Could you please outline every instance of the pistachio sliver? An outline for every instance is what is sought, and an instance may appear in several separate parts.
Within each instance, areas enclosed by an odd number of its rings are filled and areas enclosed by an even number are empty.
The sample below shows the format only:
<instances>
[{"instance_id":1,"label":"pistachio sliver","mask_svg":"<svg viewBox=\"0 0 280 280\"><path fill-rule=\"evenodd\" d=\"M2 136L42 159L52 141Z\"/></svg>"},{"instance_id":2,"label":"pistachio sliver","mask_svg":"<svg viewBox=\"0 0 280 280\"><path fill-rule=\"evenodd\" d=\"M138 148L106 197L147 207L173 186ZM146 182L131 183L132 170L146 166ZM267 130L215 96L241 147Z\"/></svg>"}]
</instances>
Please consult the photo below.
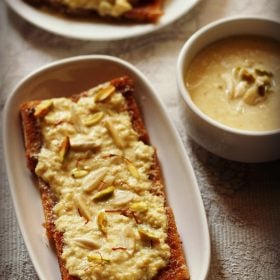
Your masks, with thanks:
<instances>
[{"instance_id":1,"label":"pistachio sliver","mask_svg":"<svg viewBox=\"0 0 280 280\"><path fill-rule=\"evenodd\" d=\"M93 190L98 187L101 182L106 175L108 168L104 167L103 167L99 169L94 171L88 175L85 179L84 183L82 187L84 191L89 192Z\"/></svg>"},{"instance_id":2,"label":"pistachio sliver","mask_svg":"<svg viewBox=\"0 0 280 280\"><path fill-rule=\"evenodd\" d=\"M148 210L148 206L147 203L143 202L134 202L136 203L132 203L130 206L130 210L131 208L134 212L135 211L142 213L147 211Z\"/></svg>"},{"instance_id":3,"label":"pistachio sliver","mask_svg":"<svg viewBox=\"0 0 280 280\"><path fill-rule=\"evenodd\" d=\"M88 261L93 262L97 262L108 263L111 261L108 259L104 258L100 255L88 255L87 258Z\"/></svg>"},{"instance_id":4,"label":"pistachio sliver","mask_svg":"<svg viewBox=\"0 0 280 280\"><path fill-rule=\"evenodd\" d=\"M108 222L106 213L104 212L100 212L97 217L97 224L100 231L104 234L108 233L107 232L107 226Z\"/></svg>"},{"instance_id":5,"label":"pistachio sliver","mask_svg":"<svg viewBox=\"0 0 280 280\"><path fill-rule=\"evenodd\" d=\"M75 168L71 173L72 177L76 179L85 177L89 172L88 170L79 169Z\"/></svg>"},{"instance_id":6,"label":"pistachio sliver","mask_svg":"<svg viewBox=\"0 0 280 280\"><path fill-rule=\"evenodd\" d=\"M84 237L80 237L82 238L77 238L73 239L79 246L90 249L97 249L101 247L101 245L96 241L92 239Z\"/></svg>"},{"instance_id":7,"label":"pistachio sliver","mask_svg":"<svg viewBox=\"0 0 280 280\"><path fill-rule=\"evenodd\" d=\"M114 186L110 186L95 194L92 199L97 202L98 201L106 200L108 199L114 194L115 188Z\"/></svg>"},{"instance_id":8,"label":"pistachio sliver","mask_svg":"<svg viewBox=\"0 0 280 280\"><path fill-rule=\"evenodd\" d=\"M139 228L138 231L139 234L141 239L144 241L148 241L159 242L159 237L157 236L153 233L149 231L142 228Z\"/></svg>"},{"instance_id":9,"label":"pistachio sliver","mask_svg":"<svg viewBox=\"0 0 280 280\"><path fill-rule=\"evenodd\" d=\"M91 126L98 123L104 116L104 113L102 112L98 112L96 113L95 113L86 117L83 121L84 125L89 126Z\"/></svg>"},{"instance_id":10,"label":"pistachio sliver","mask_svg":"<svg viewBox=\"0 0 280 280\"><path fill-rule=\"evenodd\" d=\"M127 167L132 176L138 179L140 177L139 173L137 169L133 163L128 160L126 160Z\"/></svg>"},{"instance_id":11,"label":"pistachio sliver","mask_svg":"<svg viewBox=\"0 0 280 280\"><path fill-rule=\"evenodd\" d=\"M44 100L40 102L35 108L34 116L38 117L42 117L46 115L51 109L53 104L53 101L51 100Z\"/></svg>"},{"instance_id":12,"label":"pistachio sliver","mask_svg":"<svg viewBox=\"0 0 280 280\"><path fill-rule=\"evenodd\" d=\"M61 162L63 162L70 148L70 141L68 136L64 137L59 148L58 155L59 158Z\"/></svg>"},{"instance_id":13,"label":"pistachio sliver","mask_svg":"<svg viewBox=\"0 0 280 280\"><path fill-rule=\"evenodd\" d=\"M111 84L107 86L103 88L102 87L99 91L98 90L94 96L95 103L96 102L100 102L105 100L109 97L115 92L116 88L112 85Z\"/></svg>"},{"instance_id":14,"label":"pistachio sliver","mask_svg":"<svg viewBox=\"0 0 280 280\"><path fill-rule=\"evenodd\" d=\"M259 76L264 76L273 77L273 73L264 69L256 68L254 69L256 74Z\"/></svg>"}]
</instances>

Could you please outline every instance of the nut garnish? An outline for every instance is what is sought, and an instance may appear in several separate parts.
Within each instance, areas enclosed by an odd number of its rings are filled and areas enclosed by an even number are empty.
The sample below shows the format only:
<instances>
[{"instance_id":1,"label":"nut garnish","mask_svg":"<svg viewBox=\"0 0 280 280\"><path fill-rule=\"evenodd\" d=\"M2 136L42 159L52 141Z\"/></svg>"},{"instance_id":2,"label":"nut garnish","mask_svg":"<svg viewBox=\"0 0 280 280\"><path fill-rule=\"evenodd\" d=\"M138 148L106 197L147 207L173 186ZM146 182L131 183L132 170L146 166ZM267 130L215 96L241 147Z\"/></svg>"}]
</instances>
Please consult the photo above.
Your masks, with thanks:
<instances>
[{"instance_id":1,"label":"nut garnish","mask_svg":"<svg viewBox=\"0 0 280 280\"><path fill-rule=\"evenodd\" d=\"M226 93L231 99L235 99L242 98L245 103L249 105L255 105L263 101L267 98L268 94L272 92L272 85L273 73L261 68L255 67L252 63L250 66L236 67L232 70L232 76L226 74L222 76L226 84Z\"/></svg>"},{"instance_id":2,"label":"nut garnish","mask_svg":"<svg viewBox=\"0 0 280 280\"><path fill-rule=\"evenodd\" d=\"M92 239L84 237L80 237L82 238L77 238L73 239L79 246L90 249L97 249L101 247L101 245L96 241Z\"/></svg>"},{"instance_id":3,"label":"nut garnish","mask_svg":"<svg viewBox=\"0 0 280 280\"><path fill-rule=\"evenodd\" d=\"M87 222L88 221L91 219L91 214L88 208L84 202L84 201L81 195L76 195L74 198L74 199L76 206L78 209L79 214L85 218Z\"/></svg>"},{"instance_id":4,"label":"nut garnish","mask_svg":"<svg viewBox=\"0 0 280 280\"><path fill-rule=\"evenodd\" d=\"M83 188L84 191L89 192L97 188L102 181L104 177L105 177L108 170L108 168L104 167L101 168L94 171L86 177L82 188Z\"/></svg>"},{"instance_id":5,"label":"nut garnish","mask_svg":"<svg viewBox=\"0 0 280 280\"><path fill-rule=\"evenodd\" d=\"M80 169L74 168L76 169L72 170L71 174L74 179L75 177L75 179L84 177L90 172L87 170Z\"/></svg>"},{"instance_id":6,"label":"nut garnish","mask_svg":"<svg viewBox=\"0 0 280 280\"><path fill-rule=\"evenodd\" d=\"M111 120L107 119L105 123L106 126L109 132L115 143L119 148L123 148L125 147L125 143L123 139L119 136L118 132L114 126Z\"/></svg>"},{"instance_id":7,"label":"nut garnish","mask_svg":"<svg viewBox=\"0 0 280 280\"><path fill-rule=\"evenodd\" d=\"M130 209L133 209L131 210L136 211L142 213L147 211L148 210L148 206L147 203L143 202L137 202L130 204Z\"/></svg>"},{"instance_id":8,"label":"nut garnish","mask_svg":"<svg viewBox=\"0 0 280 280\"><path fill-rule=\"evenodd\" d=\"M89 139L70 139L70 144L71 148L75 149L76 150L83 150L81 151L88 150L94 150L99 148L100 147L100 143L93 141Z\"/></svg>"},{"instance_id":9,"label":"nut garnish","mask_svg":"<svg viewBox=\"0 0 280 280\"><path fill-rule=\"evenodd\" d=\"M46 115L51 109L53 104L53 101L51 100L44 100L42 101L37 105L35 109L34 116L38 117L42 117Z\"/></svg>"},{"instance_id":10,"label":"nut garnish","mask_svg":"<svg viewBox=\"0 0 280 280\"><path fill-rule=\"evenodd\" d=\"M140 238L144 241L160 242L158 241L160 240L158 236L157 236L153 233L152 232L147 230L140 227L138 228L138 232L140 236Z\"/></svg>"},{"instance_id":11,"label":"nut garnish","mask_svg":"<svg viewBox=\"0 0 280 280\"><path fill-rule=\"evenodd\" d=\"M109 97L115 92L116 88L112 85L111 84L104 88L101 88L94 96L95 103L96 102L100 102L105 100Z\"/></svg>"},{"instance_id":12,"label":"nut garnish","mask_svg":"<svg viewBox=\"0 0 280 280\"><path fill-rule=\"evenodd\" d=\"M98 112L96 113L95 113L86 117L83 121L84 125L89 126L95 125L96 124L104 117L104 113L102 112Z\"/></svg>"},{"instance_id":13,"label":"nut garnish","mask_svg":"<svg viewBox=\"0 0 280 280\"><path fill-rule=\"evenodd\" d=\"M103 257L102 256L100 253L97 255L88 255L87 258L88 261L102 264L110 263L110 260Z\"/></svg>"},{"instance_id":14,"label":"nut garnish","mask_svg":"<svg viewBox=\"0 0 280 280\"><path fill-rule=\"evenodd\" d=\"M233 94L233 98L238 98L244 96L244 95L246 92L248 88L247 82L243 81L240 82L236 85L235 90Z\"/></svg>"},{"instance_id":15,"label":"nut garnish","mask_svg":"<svg viewBox=\"0 0 280 280\"><path fill-rule=\"evenodd\" d=\"M97 223L98 227L103 234L107 234L107 228L108 222L106 213L102 211L102 212L99 213L97 217Z\"/></svg>"},{"instance_id":16,"label":"nut garnish","mask_svg":"<svg viewBox=\"0 0 280 280\"><path fill-rule=\"evenodd\" d=\"M127 159L125 159L125 161L127 165L127 167L130 172L132 176L138 179L139 179L140 176L138 171L136 167L134 166L132 162Z\"/></svg>"},{"instance_id":17,"label":"nut garnish","mask_svg":"<svg viewBox=\"0 0 280 280\"><path fill-rule=\"evenodd\" d=\"M114 199L111 200L111 204L113 204L115 206L119 206L127 204L136 196L131 192L127 191L117 191L116 190Z\"/></svg>"},{"instance_id":18,"label":"nut garnish","mask_svg":"<svg viewBox=\"0 0 280 280\"><path fill-rule=\"evenodd\" d=\"M95 194L92 199L97 202L98 201L106 200L108 199L114 194L115 188L114 186L110 186Z\"/></svg>"},{"instance_id":19,"label":"nut garnish","mask_svg":"<svg viewBox=\"0 0 280 280\"><path fill-rule=\"evenodd\" d=\"M67 136L64 138L63 139L59 148L58 155L61 162L63 162L70 148L70 144L69 137Z\"/></svg>"},{"instance_id":20,"label":"nut garnish","mask_svg":"<svg viewBox=\"0 0 280 280\"><path fill-rule=\"evenodd\" d=\"M264 76L273 77L273 73L269 71L264 70L266 69L255 68L255 73L260 76Z\"/></svg>"}]
</instances>

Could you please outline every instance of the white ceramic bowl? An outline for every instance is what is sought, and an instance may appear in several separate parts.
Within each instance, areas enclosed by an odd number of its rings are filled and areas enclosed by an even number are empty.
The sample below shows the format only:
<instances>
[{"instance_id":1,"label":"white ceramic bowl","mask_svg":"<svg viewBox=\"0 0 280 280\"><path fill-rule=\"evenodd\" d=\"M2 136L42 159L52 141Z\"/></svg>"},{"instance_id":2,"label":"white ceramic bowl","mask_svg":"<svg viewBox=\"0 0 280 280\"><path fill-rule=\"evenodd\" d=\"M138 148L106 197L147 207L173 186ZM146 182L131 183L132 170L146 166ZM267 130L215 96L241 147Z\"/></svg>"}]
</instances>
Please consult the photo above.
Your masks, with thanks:
<instances>
[{"instance_id":1,"label":"white ceramic bowl","mask_svg":"<svg viewBox=\"0 0 280 280\"><path fill-rule=\"evenodd\" d=\"M168 201L174 212L177 225L183 242L183 246L192 279L201 280L206 279L210 261L210 241L206 217L198 186L189 160L176 130L172 124L162 103L150 83L139 70L130 64L118 58L100 55L89 55L65 59L45 66L33 72L20 82L10 95L5 105L3 117L3 133L4 151L8 178L18 220L26 245L38 274L40 280L61 279L56 258L48 243L43 226L44 220L39 192L34 185L33 179L26 166L24 146L19 116L19 107L21 103L30 100L70 95L78 93L99 83L124 75L128 75L135 81L135 90L134 95L141 109L151 142L156 147L164 177Z\"/></svg>"},{"instance_id":2,"label":"white ceramic bowl","mask_svg":"<svg viewBox=\"0 0 280 280\"><path fill-rule=\"evenodd\" d=\"M211 152L217 155L227 159L244 162L262 162L274 160L280 158L280 151L279 147L280 139L280 129L261 132L236 129L226 126L212 119L198 109L191 99L187 89L185 85L184 78L188 66L196 54L206 46L220 39L231 36L238 35L253 35L268 36L275 39L280 40L280 22L274 21L269 19L253 17L240 17L236 18L228 18L214 22L204 27L191 36L191 37L184 45L179 55L177 66L177 82L179 90L186 104L187 123L185 123L189 135L199 144Z\"/></svg>"}]
</instances>

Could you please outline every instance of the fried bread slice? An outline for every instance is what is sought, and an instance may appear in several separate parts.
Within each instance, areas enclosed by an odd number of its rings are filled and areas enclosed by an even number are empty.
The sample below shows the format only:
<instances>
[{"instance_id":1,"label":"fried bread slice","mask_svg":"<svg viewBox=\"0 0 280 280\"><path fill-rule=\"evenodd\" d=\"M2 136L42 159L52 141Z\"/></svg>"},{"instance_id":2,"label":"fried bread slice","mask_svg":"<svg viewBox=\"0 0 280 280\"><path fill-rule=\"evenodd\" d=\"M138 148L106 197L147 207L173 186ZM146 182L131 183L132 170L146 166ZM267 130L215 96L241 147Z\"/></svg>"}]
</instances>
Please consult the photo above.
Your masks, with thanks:
<instances>
[{"instance_id":1,"label":"fried bread slice","mask_svg":"<svg viewBox=\"0 0 280 280\"><path fill-rule=\"evenodd\" d=\"M48 238L53 243L58 259L62 280L75 280L82 279L74 275L70 274L66 267L65 259L62 257L64 244L64 232L57 229L55 221L57 218L54 211L59 199L57 195L49 184L42 178L36 174L36 167L38 164L38 156L44 144L44 138L42 132L40 112L35 110L43 101L28 101L21 105L20 110L26 151L27 165L36 178L41 195L42 203L45 215L45 226ZM150 167L148 176L152 183L149 191L155 196L163 198L164 202L164 207L167 220L167 225L166 242L169 246L170 252L167 263L158 270L157 274L153 276L152 280L184 280L189 279L189 273L185 261L179 235L177 231L175 220L171 209L166 204L166 200L158 158L155 151L152 159L152 163ZM134 87L131 79L127 77L122 77L110 81L110 85L114 87L117 91L121 93L125 100L125 105L124 110L129 114L133 129L137 134L139 140L148 145L149 141L148 133L144 125L140 110L133 96ZM88 96L88 90L77 95L70 97L73 102L78 102L80 98Z\"/></svg>"},{"instance_id":2,"label":"fried bread slice","mask_svg":"<svg viewBox=\"0 0 280 280\"><path fill-rule=\"evenodd\" d=\"M79 4L72 5L68 4L72 1L58 0L23 0L26 2L36 7L47 8L51 10L55 11L67 16L81 18L90 18L98 15L102 17L109 18L119 19L131 21L142 22L157 22L163 13L163 0L138 0L127 2L118 6L119 7L114 6L113 5L111 9L107 7L103 9L98 8L84 5L77 5Z\"/></svg>"}]
</instances>

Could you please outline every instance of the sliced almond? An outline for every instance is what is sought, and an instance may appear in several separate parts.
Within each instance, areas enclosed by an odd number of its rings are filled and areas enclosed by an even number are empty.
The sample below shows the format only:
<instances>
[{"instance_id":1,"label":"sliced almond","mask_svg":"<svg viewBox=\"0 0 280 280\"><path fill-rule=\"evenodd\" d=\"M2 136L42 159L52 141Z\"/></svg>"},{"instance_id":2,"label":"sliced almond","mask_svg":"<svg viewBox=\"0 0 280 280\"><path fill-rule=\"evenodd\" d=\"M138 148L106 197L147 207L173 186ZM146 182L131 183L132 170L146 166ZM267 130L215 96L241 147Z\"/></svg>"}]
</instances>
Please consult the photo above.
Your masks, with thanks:
<instances>
[{"instance_id":1,"label":"sliced almond","mask_svg":"<svg viewBox=\"0 0 280 280\"><path fill-rule=\"evenodd\" d=\"M114 194L115 188L114 186L110 186L95 194L92 199L97 202L98 201L106 200L108 199Z\"/></svg>"},{"instance_id":2,"label":"sliced almond","mask_svg":"<svg viewBox=\"0 0 280 280\"><path fill-rule=\"evenodd\" d=\"M244 96L245 93L248 87L247 84L247 82L243 81L242 81L238 83L233 94L233 98L238 98Z\"/></svg>"},{"instance_id":3,"label":"sliced almond","mask_svg":"<svg viewBox=\"0 0 280 280\"><path fill-rule=\"evenodd\" d=\"M99 229L103 234L107 234L107 227L108 223L107 216L105 212L100 212L97 217L97 224Z\"/></svg>"},{"instance_id":4,"label":"sliced almond","mask_svg":"<svg viewBox=\"0 0 280 280\"><path fill-rule=\"evenodd\" d=\"M78 138L74 139L70 139L70 144L71 148L76 149L74 150L79 150L83 151L88 150L94 150L99 148L100 147L100 143L93 140L80 138L81 139Z\"/></svg>"},{"instance_id":5,"label":"sliced almond","mask_svg":"<svg viewBox=\"0 0 280 280\"><path fill-rule=\"evenodd\" d=\"M86 176L89 172L88 170L84 170L75 168L71 173L72 177L76 179L78 178L82 178Z\"/></svg>"},{"instance_id":6,"label":"sliced almond","mask_svg":"<svg viewBox=\"0 0 280 280\"><path fill-rule=\"evenodd\" d=\"M63 162L70 148L70 144L69 137L67 136L64 138L63 139L59 148L58 155L61 162Z\"/></svg>"},{"instance_id":7,"label":"sliced almond","mask_svg":"<svg viewBox=\"0 0 280 280\"><path fill-rule=\"evenodd\" d=\"M102 112L98 112L96 113L95 113L86 117L83 121L84 125L89 126L95 125L96 124L104 117L104 113Z\"/></svg>"},{"instance_id":8,"label":"sliced almond","mask_svg":"<svg viewBox=\"0 0 280 280\"><path fill-rule=\"evenodd\" d=\"M243 98L244 102L249 105L255 105L263 98L258 94L258 90L256 86L252 86L252 87L248 89Z\"/></svg>"},{"instance_id":9,"label":"sliced almond","mask_svg":"<svg viewBox=\"0 0 280 280\"><path fill-rule=\"evenodd\" d=\"M115 206L122 206L129 203L135 196L132 192L127 191L123 191L119 190L117 191L115 191L115 195L114 199L111 200L111 204Z\"/></svg>"},{"instance_id":10,"label":"sliced almond","mask_svg":"<svg viewBox=\"0 0 280 280\"><path fill-rule=\"evenodd\" d=\"M82 216L88 221L91 219L91 214L83 199L81 195L76 195L74 198L76 206L77 207L80 214Z\"/></svg>"},{"instance_id":11,"label":"sliced almond","mask_svg":"<svg viewBox=\"0 0 280 280\"><path fill-rule=\"evenodd\" d=\"M42 117L46 115L51 109L53 105L53 101L51 100L44 100L42 101L36 106L34 114L37 117Z\"/></svg>"},{"instance_id":12,"label":"sliced almond","mask_svg":"<svg viewBox=\"0 0 280 280\"><path fill-rule=\"evenodd\" d=\"M120 137L118 132L113 124L111 120L107 119L109 120L106 120L105 124L109 132L115 143L119 148L123 148L125 147L125 143L123 139Z\"/></svg>"},{"instance_id":13,"label":"sliced almond","mask_svg":"<svg viewBox=\"0 0 280 280\"><path fill-rule=\"evenodd\" d=\"M106 175L107 171L108 173L108 168L104 167L101 168L96 170L92 172L86 177L82 187L84 191L89 192L97 188Z\"/></svg>"},{"instance_id":14,"label":"sliced almond","mask_svg":"<svg viewBox=\"0 0 280 280\"><path fill-rule=\"evenodd\" d=\"M101 88L94 96L95 103L96 102L100 102L105 100L109 97L115 92L116 88L112 85L111 84L104 88Z\"/></svg>"},{"instance_id":15,"label":"sliced almond","mask_svg":"<svg viewBox=\"0 0 280 280\"><path fill-rule=\"evenodd\" d=\"M80 237L82 238L77 238L73 239L79 246L89 249L99 249L101 246L98 242L92 239L84 237Z\"/></svg>"}]
</instances>

